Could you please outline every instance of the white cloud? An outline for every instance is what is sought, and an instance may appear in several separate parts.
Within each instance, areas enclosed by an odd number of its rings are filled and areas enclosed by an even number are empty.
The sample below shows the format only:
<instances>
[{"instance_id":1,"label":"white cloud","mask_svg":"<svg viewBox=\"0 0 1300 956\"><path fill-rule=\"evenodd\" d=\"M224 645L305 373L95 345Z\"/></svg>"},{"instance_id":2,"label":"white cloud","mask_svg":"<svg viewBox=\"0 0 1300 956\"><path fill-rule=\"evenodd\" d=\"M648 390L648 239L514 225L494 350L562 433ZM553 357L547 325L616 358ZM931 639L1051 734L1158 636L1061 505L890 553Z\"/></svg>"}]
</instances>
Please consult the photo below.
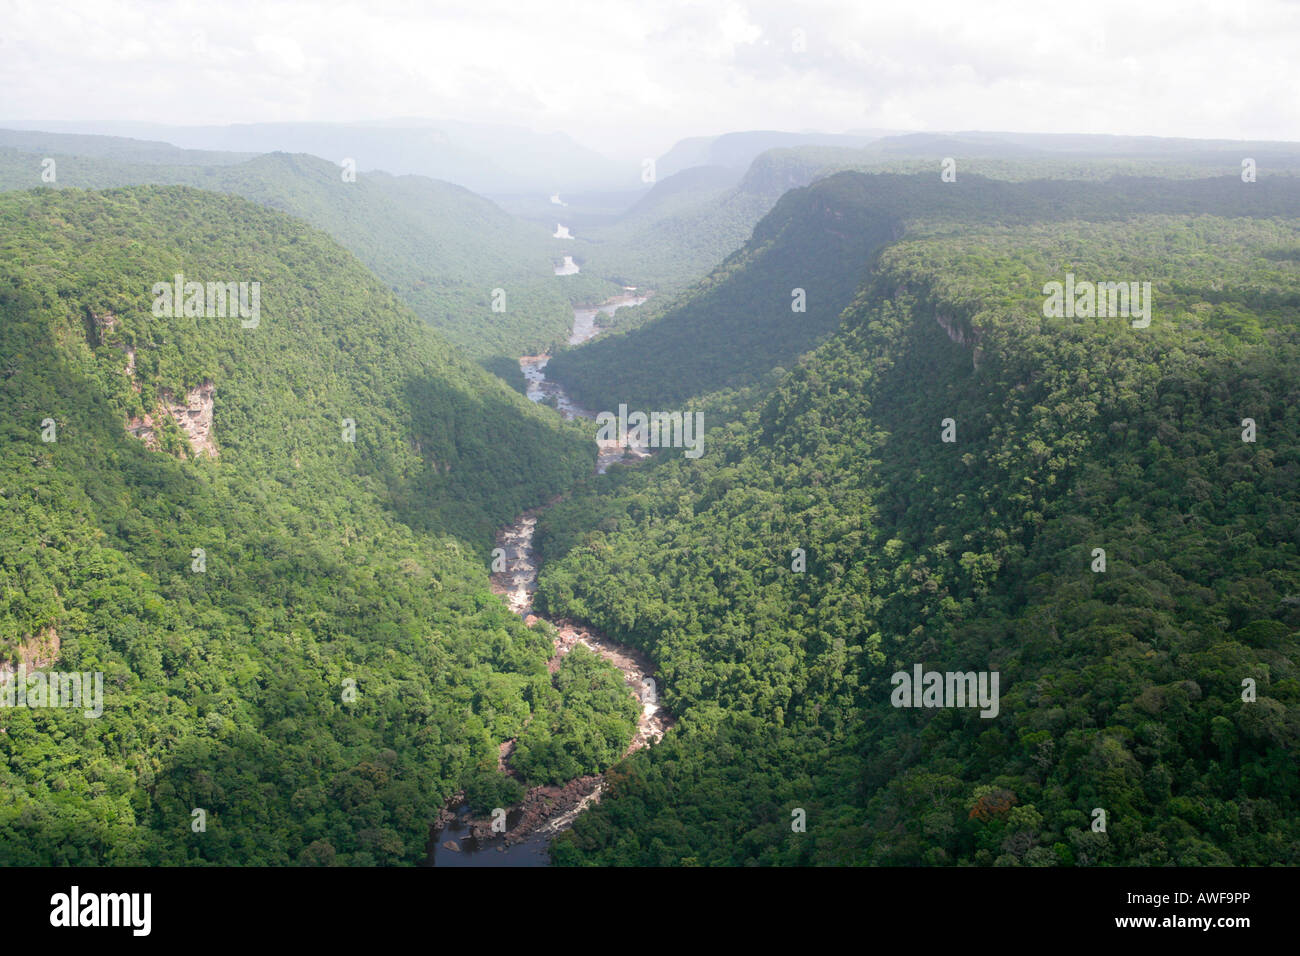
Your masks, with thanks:
<instances>
[{"instance_id":1,"label":"white cloud","mask_svg":"<svg viewBox=\"0 0 1300 956\"><path fill-rule=\"evenodd\" d=\"M300 45L290 36L261 34L253 38L253 48L262 63L270 70L280 76L299 76L306 72L307 60Z\"/></svg>"},{"instance_id":2,"label":"white cloud","mask_svg":"<svg viewBox=\"0 0 1300 956\"><path fill-rule=\"evenodd\" d=\"M1132 133L1300 140L1300 5L1279 0L1252 3L1106 0L1085 4L1028 0L975 5L967 0L932 0L924 4L694 0L519 3L515 0L325 2L246 0L170 4L119 0L16 1L0 27L0 115L7 119L113 119L205 123L305 120L339 121L410 116L484 120L563 130L607 153L633 158L658 152L681 136L754 128L836 130L872 126ZM795 28L807 38L804 52L791 47Z\"/></svg>"}]
</instances>

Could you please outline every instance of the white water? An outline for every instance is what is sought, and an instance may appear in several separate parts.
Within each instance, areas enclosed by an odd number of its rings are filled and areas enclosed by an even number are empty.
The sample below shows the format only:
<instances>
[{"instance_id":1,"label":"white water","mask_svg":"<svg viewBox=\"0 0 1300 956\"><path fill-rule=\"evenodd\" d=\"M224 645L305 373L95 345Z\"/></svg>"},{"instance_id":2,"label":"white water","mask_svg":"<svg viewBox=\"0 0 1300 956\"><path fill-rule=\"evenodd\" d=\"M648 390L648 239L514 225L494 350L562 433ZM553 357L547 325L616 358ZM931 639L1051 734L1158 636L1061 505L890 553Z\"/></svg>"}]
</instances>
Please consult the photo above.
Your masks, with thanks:
<instances>
[{"instance_id":1,"label":"white water","mask_svg":"<svg viewBox=\"0 0 1300 956\"><path fill-rule=\"evenodd\" d=\"M577 405L557 383L547 380L545 371L550 359L550 354L535 356L526 356L520 359L520 367L527 384L527 397L534 402L546 402L555 406L566 419L595 419L597 413ZM598 334L600 330L595 323L598 314L611 315L620 308L636 306L648 300L648 296L635 294L635 288L626 294L614 297L598 306L574 308L574 324L569 340L570 345L581 344ZM608 440L598 442L599 446L597 472L604 473L609 464L626 459L639 459L649 456L648 447L643 443L629 441L625 433L623 442Z\"/></svg>"},{"instance_id":2,"label":"white water","mask_svg":"<svg viewBox=\"0 0 1300 956\"><path fill-rule=\"evenodd\" d=\"M674 721L660 702L652 663L641 652L613 641L586 627L557 619L551 667L553 671L562 657L580 643L613 665L623 674L626 684L640 706L637 728L624 756L661 739ZM549 862L547 847L553 835L569 827L582 811L599 800L604 787L603 775L593 790L575 806L548 819L521 841L508 846L496 842L480 848L465 838L468 822L463 804L452 822L437 835L431 863L444 866L546 866ZM505 570L492 575L492 586L513 612L528 619L534 616L533 599L537 587L538 569L533 543L539 508L525 513L498 533L496 543L505 553ZM520 365L528 384L528 397L535 402L552 398L566 419L594 418L593 414L575 404L558 384L546 380L545 371L550 355L521 357ZM627 293L595 307L575 309L570 344L579 344L599 333L594 321L599 313L611 314L619 308L639 305L649 297ZM646 457L650 452L638 447L625 448L613 441L600 443L596 469L602 473L610 463L630 457Z\"/></svg>"}]
</instances>

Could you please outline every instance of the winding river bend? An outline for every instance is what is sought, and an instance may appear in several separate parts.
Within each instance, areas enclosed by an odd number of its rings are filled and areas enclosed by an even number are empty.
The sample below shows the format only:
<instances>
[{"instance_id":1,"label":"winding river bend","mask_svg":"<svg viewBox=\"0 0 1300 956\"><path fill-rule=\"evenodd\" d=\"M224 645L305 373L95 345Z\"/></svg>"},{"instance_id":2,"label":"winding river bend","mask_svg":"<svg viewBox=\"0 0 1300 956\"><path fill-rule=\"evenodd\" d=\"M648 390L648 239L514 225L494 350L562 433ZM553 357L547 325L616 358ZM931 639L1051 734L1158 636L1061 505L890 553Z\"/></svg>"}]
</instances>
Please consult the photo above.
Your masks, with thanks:
<instances>
[{"instance_id":1,"label":"winding river bend","mask_svg":"<svg viewBox=\"0 0 1300 956\"><path fill-rule=\"evenodd\" d=\"M532 787L520 806L507 813L505 835L492 834L489 821L473 819L463 804L445 811L438 822L429 862L437 866L548 866L548 846L554 836L568 827L582 810L599 800L604 788L603 773L578 778L560 786ZM496 543L505 553L506 570L492 575L492 590L529 624L543 618L556 627L553 655L547 666L554 674L563 656L580 643L622 671L629 690L642 706L637 729L624 757L661 738L673 720L659 703L652 662L637 650L621 645L593 630L565 620L551 620L535 613L532 602L537 587L538 567L532 540L542 508L529 510L497 534ZM530 400L553 404L566 419L596 417L575 403L556 382L546 380L545 369L551 356L545 354L520 358ZM580 344L597 334L596 319L599 313L611 314L619 308L638 305L648 298L630 289L598 306L575 309L570 345ZM602 473L612 462L647 457L647 449L607 441L599 443L597 471ZM502 744L498 763L507 774L514 740Z\"/></svg>"}]
</instances>

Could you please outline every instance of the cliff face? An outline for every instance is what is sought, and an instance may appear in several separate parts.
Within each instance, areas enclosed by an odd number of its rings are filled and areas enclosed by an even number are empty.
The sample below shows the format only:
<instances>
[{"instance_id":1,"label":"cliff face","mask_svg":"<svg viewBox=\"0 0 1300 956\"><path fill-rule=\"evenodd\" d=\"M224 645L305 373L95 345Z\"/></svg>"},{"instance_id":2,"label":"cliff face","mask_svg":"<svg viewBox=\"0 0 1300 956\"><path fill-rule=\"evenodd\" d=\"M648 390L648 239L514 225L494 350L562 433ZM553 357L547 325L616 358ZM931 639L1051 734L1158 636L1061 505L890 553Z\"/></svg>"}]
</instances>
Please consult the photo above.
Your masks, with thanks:
<instances>
[{"instance_id":1,"label":"cliff face","mask_svg":"<svg viewBox=\"0 0 1300 956\"><path fill-rule=\"evenodd\" d=\"M215 385L209 381L187 392L184 403L172 403L169 396L165 396L167 411L186 435L195 458L205 455L217 459L218 454L213 433L213 418Z\"/></svg>"},{"instance_id":2,"label":"cliff face","mask_svg":"<svg viewBox=\"0 0 1300 956\"><path fill-rule=\"evenodd\" d=\"M131 435L143 441L151 449L158 449L156 416L164 413L170 416L187 437L194 459L206 455L214 459L219 456L213 432L213 420L215 385L208 381L201 385L187 391L183 402L174 402L169 392L164 392L162 407L153 414L129 419L126 428Z\"/></svg>"},{"instance_id":3,"label":"cliff face","mask_svg":"<svg viewBox=\"0 0 1300 956\"><path fill-rule=\"evenodd\" d=\"M51 667L58 660L61 644L60 636L54 626L49 626L18 642L7 656L0 656L0 678L8 678L21 671L25 674L35 670L40 670Z\"/></svg>"},{"instance_id":4,"label":"cliff face","mask_svg":"<svg viewBox=\"0 0 1300 956\"><path fill-rule=\"evenodd\" d=\"M978 340L978 336L963 323L941 313L936 312L936 321L945 331L951 340L963 346L974 346Z\"/></svg>"},{"instance_id":5,"label":"cliff face","mask_svg":"<svg viewBox=\"0 0 1300 956\"><path fill-rule=\"evenodd\" d=\"M158 444L156 433L156 426L152 415L147 415L129 418L125 428L132 436L144 442L146 446L152 450L157 450Z\"/></svg>"},{"instance_id":6,"label":"cliff face","mask_svg":"<svg viewBox=\"0 0 1300 956\"><path fill-rule=\"evenodd\" d=\"M983 355L983 349L979 346L980 335L965 322L946 316L940 312L936 312L935 316L938 323L952 341L963 346L972 347L972 358L973 368L978 372Z\"/></svg>"}]
</instances>

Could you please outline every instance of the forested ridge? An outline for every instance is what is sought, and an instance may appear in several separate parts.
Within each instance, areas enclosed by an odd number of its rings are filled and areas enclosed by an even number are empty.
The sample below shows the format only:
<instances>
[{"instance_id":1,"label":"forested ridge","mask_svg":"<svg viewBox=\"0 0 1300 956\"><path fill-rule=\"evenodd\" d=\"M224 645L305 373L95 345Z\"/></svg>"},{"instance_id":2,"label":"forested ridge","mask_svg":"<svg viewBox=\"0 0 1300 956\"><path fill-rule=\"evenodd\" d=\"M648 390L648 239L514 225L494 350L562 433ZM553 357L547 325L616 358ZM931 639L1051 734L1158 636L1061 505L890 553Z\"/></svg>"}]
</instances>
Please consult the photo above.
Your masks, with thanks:
<instances>
[{"instance_id":1,"label":"forested ridge","mask_svg":"<svg viewBox=\"0 0 1300 956\"><path fill-rule=\"evenodd\" d=\"M104 673L103 716L56 708L0 708L0 862L7 864L378 864L419 862L436 813L457 789L500 798L521 787L497 773L498 744L528 728L522 783L546 782L572 770L604 769L630 738L629 701L609 694L618 674L601 661L569 655L555 676L546 671L553 645L545 624L527 628L488 588L492 531L592 471L595 450L578 429L523 398L453 349L323 232L245 200L181 187L135 187L108 191L40 190L0 195L0 665ZM152 288L177 273L193 281L260 282L258 319L155 315ZM210 387L212 458L193 443L170 404ZM127 431L149 416L153 435Z\"/></svg>"},{"instance_id":2,"label":"forested ridge","mask_svg":"<svg viewBox=\"0 0 1300 956\"><path fill-rule=\"evenodd\" d=\"M103 717L55 709L0 709L0 861L7 863L380 864L420 862L437 812L460 789L476 814L521 801L525 788L605 772L603 798L552 844L554 862L576 865L1269 865L1298 859L1300 593L1300 421L1300 179L1024 180L843 172L787 194L724 265L639 328L556 357L547 369L594 407L708 407L710 430L701 459L668 454L596 477L590 431L522 398L457 348L326 232L274 210L275 190L245 199L181 186L13 191L0 197L0 662L105 673ZM537 529L538 611L579 622L649 655L675 729L622 761L639 709L618 672L580 646L555 662L552 626L515 617L487 585L492 532L546 501ZM999 712L894 707L891 675L915 668L1000 675ZM1151 325L1136 329L1128 317L1047 317L1045 286L1065 279L1152 283ZM152 287L180 273L192 281L260 282L260 321L154 313ZM210 457L184 425L184 402L211 396ZM499 773L500 744L513 739L512 778ZM790 312L793 288L806 290L809 312ZM272 155L269 170L308 160Z\"/></svg>"},{"instance_id":3,"label":"forested ridge","mask_svg":"<svg viewBox=\"0 0 1300 956\"><path fill-rule=\"evenodd\" d=\"M1099 193L1038 223L994 224L919 216L911 238L885 249L833 338L803 358L757 408L709 434L709 452L695 462L669 454L638 470L617 469L547 513L537 531L544 562L537 603L645 650L658 666L677 730L616 769L607 797L553 845L555 861L570 864L1202 865L1294 863L1300 856L1296 816L1300 630L1300 427L1295 414L1300 378L1300 237L1289 184L1229 215L1173 215L1172 207L1212 208L1229 183L1209 182L1178 198L1178 186L1154 184L1136 212ZM1127 318L1045 318L1043 287L1070 272L1099 281L1151 280L1154 304L1150 328L1133 328ZM1002 704L994 720L962 708L910 709L891 705L892 672L926 670L999 672ZM1247 418L1259 429L1255 442L1242 441ZM946 418L954 422L956 442L941 440ZM791 826L796 810L806 813L806 833Z\"/></svg>"},{"instance_id":4,"label":"forested ridge","mask_svg":"<svg viewBox=\"0 0 1300 956\"><path fill-rule=\"evenodd\" d=\"M838 327L840 314L870 272L875 252L925 222L944 222L951 229L1003 224L1080 220L1104 222L1152 213L1264 217L1300 216L1300 177L1280 175L1246 185L1237 175L1189 180L1159 177L1113 176L1104 180L1043 179L1011 181L964 173L953 183L943 183L935 173L920 174L840 172L786 193L754 228L751 238L702 281L662 306L646 322L554 357L549 368L577 399L589 408L668 407L723 389L749 389L775 368L782 369ZM999 174L1012 175L1016 165L1007 163ZM795 311L797 290L802 290L801 311Z\"/></svg>"},{"instance_id":5,"label":"forested ridge","mask_svg":"<svg viewBox=\"0 0 1300 956\"><path fill-rule=\"evenodd\" d=\"M126 151L111 137L56 137L53 146L70 139L91 155L45 154L56 163L54 186L103 188L139 184L183 185L241 196L307 221L324 230L352 252L404 302L462 350L513 382L519 376L513 361L521 354L536 354L567 339L574 304L602 300L619 288L589 274L555 278L552 264L563 258L555 240L542 227L516 220L493 203L457 185L417 176L397 176L362 169L347 182L340 166L306 154L273 153L231 162L226 154L179 150L158 152L158 161L124 161L118 156L147 159L155 155L143 150ZM0 130L0 189L28 189L40 184L42 156L31 151L30 135ZM9 141L24 148L2 148Z\"/></svg>"},{"instance_id":6,"label":"forested ridge","mask_svg":"<svg viewBox=\"0 0 1300 956\"><path fill-rule=\"evenodd\" d=\"M1104 183L1109 180L1204 180L1238 176L1242 155L1255 157L1270 178L1300 174L1300 156L1286 143L1201 143L1098 137L1024 137L1006 134L960 134L949 137L919 136L889 137L867 146L800 145L769 148L755 156L746 168L706 166L688 168L659 180L647 194L611 222L581 222L571 248L586 273L597 274L617 282L654 288L659 294L655 307L620 314L612 323L628 329L667 310L674 295L691 291L699 280L715 270L724 275L732 271L732 263L722 264L750 238L754 229L786 193L843 172L912 177L924 189L941 186L950 192L909 198L901 208L905 217L936 201L950 202L955 185L991 180L1009 183L1040 181ZM946 160L954 162L954 183L942 183L938 176ZM576 388L586 386L586 372L575 366L568 377ZM1001 221L1002 207L990 206L987 221ZM895 180L889 181L896 198L906 197Z\"/></svg>"}]
</instances>

